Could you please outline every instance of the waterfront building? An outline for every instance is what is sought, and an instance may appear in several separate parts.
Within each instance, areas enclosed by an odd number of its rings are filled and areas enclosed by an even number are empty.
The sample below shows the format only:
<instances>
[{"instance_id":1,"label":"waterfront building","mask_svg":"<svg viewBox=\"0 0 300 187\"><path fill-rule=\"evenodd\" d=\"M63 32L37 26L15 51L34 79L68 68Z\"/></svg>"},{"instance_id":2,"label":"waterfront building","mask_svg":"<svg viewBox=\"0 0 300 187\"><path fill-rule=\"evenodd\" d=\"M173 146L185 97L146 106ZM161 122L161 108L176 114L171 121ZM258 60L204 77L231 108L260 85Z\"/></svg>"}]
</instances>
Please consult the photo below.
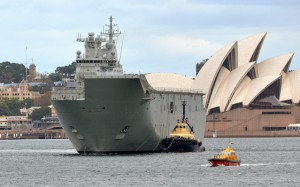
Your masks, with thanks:
<instances>
[{"instance_id":1,"label":"waterfront building","mask_svg":"<svg viewBox=\"0 0 300 187\"><path fill-rule=\"evenodd\" d=\"M43 129L51 127L60 127L61 130L62 128L59 121L58 117L54 116L56 117L50 116L44 116L39 120L34 120L33 123L33 127L36 128Z\"/></svg>"},{"instance_id":2,"label":"waterfront building","mask_svg":"<svg viewBox=\"0 0 300 187\"><path fill-rule=\"evenodd\" d=\"M28 80L32 82L33 80L34 82L34 78L37 76L36 67L36 66L33 62L31 65L30 63L29 70L29 74L27 78L28 78Z\"/></svg>"},{"instance_id":3,"label":"waterfront building","mask_svg":"<svg viewBox=\"0 0 300 187\"><path fill-rule=\"evenodd\" d=\"M290 124L300 123L300 70L289 70L294 53L290 53L271 58L261 61L258 60L259 54L267 33L259 33L254 35L227 45L218 51L211 57L207 61L202 63L194 82L193 88L202 89L206 94L204 100L207 111L206 129L205 132L206 137L210 137L214 136L223 137L272 136L300 136L300 131L286 131L286 127Z\"/></svg>"},{"instance_id":4,"label":"waterfront building","mask_svg":"<svg viewBox=\"0 0 300 187\"><path fill-rule=\"evenodd\" d=\"M26 116L0 116L0 139L41 139L56 138L54 139L61 138L67 138L61 126L57 117L45 116L40 120L34 121L34 122Z\"/></svg>"},{"instance_id":5,"label":"waterfront building","mask_svg":"<svg viewBox=\"0 0 300 187\"><path fill-rule=\"evenodd\" d=\"M0 130L10 130L11 128L12 127L8 126L8 123L7 116L0 116Z\"/></svg>"},{"instance_id":6,"label":"waterfront building","mask_svg":"<svg viewBox=\"0 0 300 187\"><path fill-rule=\"evenodd\" d=\"M52 104L51 106L50 104L49 108L51 109L51 116L53 117L57 117L57 114L55 109Z\"/></svg>"},{"instance_id":7,"label":"waterfront building","mask_svg":"<svg viewBox=\"0 0 300 187\"><path fill-rule=\"evenodd\" d=\"M9 87L1 86L0 89L0 100L1 98L16 99L21 100L28 99L32 99L40 97L40 93L38 92L33 91L29 91L29 85L26 80L22 80L20 84L19 83L16 87L14 86L7 86Z\"/></svg>"},{"instance_id":8,"label":"waterfront building","mask_svg":"<svg viewBox=\"0 0 300 187\"><path fill-rule=\"evenodd\" d=\"M24 130L32 128L32 120L27 117L29 116L7 116L8 127L9 126L12 128L10 129L20 130Z\"/></svg>"},{"instance_id":9,"label":"waterfront building","mask_svg":"<svg viewBox=\"0 0 300 187\"><path fill-rule=\"evenodd\" d=\"M24 115L31 115L34 110L41 108L41 107L34 106L29 108L24 108L20 109L20 113Z\"/></svg>"},{"instance_id":10,"label":"waterfront building","mask_svg":"<svg viewBox=\"0 0 300 187\"><path fill-rule=\"evenodd\" d=\"M32 120L30 119L26 116L0 116L0 130L24 130L32 128Z\"/></svg>"}]
</instances>

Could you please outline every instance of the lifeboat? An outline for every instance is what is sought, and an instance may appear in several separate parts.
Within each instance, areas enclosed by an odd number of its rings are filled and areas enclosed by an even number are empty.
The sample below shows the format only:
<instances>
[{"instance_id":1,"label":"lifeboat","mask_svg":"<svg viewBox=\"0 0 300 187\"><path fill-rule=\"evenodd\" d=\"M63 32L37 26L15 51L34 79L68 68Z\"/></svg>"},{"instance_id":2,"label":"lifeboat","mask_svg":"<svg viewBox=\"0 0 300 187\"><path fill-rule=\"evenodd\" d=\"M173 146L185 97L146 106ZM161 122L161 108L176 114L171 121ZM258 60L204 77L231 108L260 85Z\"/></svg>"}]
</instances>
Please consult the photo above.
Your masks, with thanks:
<instances>
[{"instance_id":1,"label":"lifeboat","mask_svg":"<svg viewBox=\"0 0 300 187\"><path fill-rule=\"evenodd\" d=\"M204 151L204 149L202 146L202 142L198 139L199 140L196 139L194 134L193 127L188 123L188 119L185 115L185 101L183 104L183 116L181 121L177 119L177 123L176 125L172 131L169 136L162 140L161 145L161 147L162 151L169 152L187 152Z\"/></svg>"},{"instance_id":2,"label":"lifeboat","mask_svg":"<svg viewBox=\"0 0 300 187\"><path fill-rule=\"evenodd\" d=\"M238 160L237 157L236 152L229 146L224 150L217 154L213 156L215 157L208 160L210 162L212 167L221 166L219 165L228 166L240 166L241 160Z\"/></svg>"}]
</instances>

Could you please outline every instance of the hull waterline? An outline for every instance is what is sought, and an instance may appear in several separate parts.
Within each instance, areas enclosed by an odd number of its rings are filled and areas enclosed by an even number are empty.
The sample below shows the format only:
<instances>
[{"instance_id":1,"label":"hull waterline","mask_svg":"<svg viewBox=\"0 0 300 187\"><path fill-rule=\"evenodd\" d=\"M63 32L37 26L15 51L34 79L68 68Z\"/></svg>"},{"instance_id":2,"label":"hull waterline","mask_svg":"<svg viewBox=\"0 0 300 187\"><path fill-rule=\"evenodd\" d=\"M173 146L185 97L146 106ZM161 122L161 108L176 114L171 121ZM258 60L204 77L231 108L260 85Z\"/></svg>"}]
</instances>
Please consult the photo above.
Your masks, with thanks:
<instances>
[{"instance_id":1,"label":"hull waterline","mask_svg":"<svg viewBox=\"0 0 300 187\"><path fill-rule=\"evenodd\" d=\"M208 161L210 162L212 167L221 166L240 166L241 161L239 160L234 160L218 159L209 159Z\"/></svg>"},{"instance_id":2,"label":"hull waterline","mask_svg":"<svg viewBox=\"0 0 300 187\"><path fill-rule=\"evenodd\" d=\"M197 140L184 139L180 139L168 138L162 140L162 151L167 152L192 152L203 151L203 148L200 146L202 145L198 143Z\"/></svg>"}]
</instances>

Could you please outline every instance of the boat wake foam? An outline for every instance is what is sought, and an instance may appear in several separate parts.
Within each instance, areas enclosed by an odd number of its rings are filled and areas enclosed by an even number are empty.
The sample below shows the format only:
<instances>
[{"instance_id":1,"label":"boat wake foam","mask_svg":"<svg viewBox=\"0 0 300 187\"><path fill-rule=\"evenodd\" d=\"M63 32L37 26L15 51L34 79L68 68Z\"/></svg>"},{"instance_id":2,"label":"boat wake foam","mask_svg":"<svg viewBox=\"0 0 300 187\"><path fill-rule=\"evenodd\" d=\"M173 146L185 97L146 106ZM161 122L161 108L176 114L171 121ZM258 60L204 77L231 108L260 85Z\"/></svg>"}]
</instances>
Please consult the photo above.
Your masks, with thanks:
<instances>
[{"instance_id":1,"label":"boat wake foam","mask_svg":"<svg viewBox=\"0 0 300 187\"><path fill-rule=\"evenodd\" d=\"M9 153L16 153L20 152L25 153L63 153L61 154L70 153L76 153L78 152L74 149L14 149L16 150L12 149L9 149L5 150L0 150L0 152Z\"/></svg>"},{"instance_id":2,"label":"boat wake foam","mask_svg":"<svg viewBox=\"0 0 300 187\"><path fill-rule=\"evenodd\" d=\"M211 165L209 164L202 164L199 166L204 167L211 167Z\"/></svg>"},{"instance_id":3,"label":"boat wake foam","mask_svg":"<svg viewBox=\"0 0 300 187\"><path fill-rule=\"evenodd\" d=\"M300 162L292 162L288 163L264 163L250 164L245 163L247 164L242 164L239 166L263 166L278 165L299 165L300 163Z\"/></svg>"}]
</instances>

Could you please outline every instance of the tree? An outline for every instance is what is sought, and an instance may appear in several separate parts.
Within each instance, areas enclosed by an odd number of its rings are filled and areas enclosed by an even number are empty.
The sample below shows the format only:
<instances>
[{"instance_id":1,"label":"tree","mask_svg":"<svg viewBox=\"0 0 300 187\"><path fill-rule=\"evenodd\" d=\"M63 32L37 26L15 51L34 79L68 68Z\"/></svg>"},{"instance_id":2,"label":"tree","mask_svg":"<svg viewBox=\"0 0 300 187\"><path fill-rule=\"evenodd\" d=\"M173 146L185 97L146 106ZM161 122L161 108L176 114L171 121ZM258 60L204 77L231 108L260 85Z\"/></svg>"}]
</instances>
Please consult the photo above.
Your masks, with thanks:
<instances>
[{"instance_id":1,"label":"tree","mask_svg":"<svg viewBox=\"0 0 300 187\"><path fill-rule=\"evenodd\" d=\"M71 64L67 66L59 67L56 68L55 73L59 74L62 78L68 77L70 74L74 74L76 67L76 62L72 62Z\"/></svg>"},{"instance_id":2,"label":"tree","mask_svg":"<svg viewBox=\"0 0 300 187\"><path fill-rule=\"evenodd\" d=\"M16 99L1 99L0 102L0 115L12 115L17 116L15 115L20 115L20 108L23 108L20 106L22 106L20 101Z\"/></svg>"},{"instance_id":3,"label":"tree","mask_svg":"<svg viewBox=\"0 0 300 187\"><path fill-rule=\"evenodd\" d=\"M13 83L11 82L17 83L21 82L25 77L26 72L25 71L25 67L23 64L11 63L7 61L5 62L0 63L0 82L8 84Z\"/></svg>"},{"instance_id":4,"label":"tree","mask_svg":"<svg viewBox=\"0 0 300 187\"><path fill-rule=\"evenodd\" d=\"M19 100L15 99L8 99L7 98L6 103L9 109L11 114L9 115L20 115L21 102Z\"/></svg>"},{"instance_id":5,"label":"tree","mask_svg":"<svg viewBox=\"0 0 300 187\"><path fill-rule=\"evenodd\" d=\"M27 98L21 101L21 108L22 106L27 108L27 109L33 106L34 106L34 100L32 99Z\"/></svg>"},{"instance_id":6,"label":"tree","mask_svg":"<svg viewBox=\"0 0 300 187\"><path fill-rule=\"evenodd\" d=\"M51 115L51 109L48 107L42 107L38 109L36 109L34 110L31 115L33 121L34 120L40 120L43 116L47 116Z\"/></svg>"},{"instance_id":7,"label":"tree","mask_svg":"<svg viewBox=\"0 0 300 187\"><path fill-rule=\"evenodd\" d=\"M7 105L4 101L5 100L0 100L0 115L2 116L6 116L10 114L10 113L9 109Z\"/></svg>"},{"instance_id":8,"label":"tree","mask_svg":"<svg viewBox=\"0 0 300 187\"><path fill-rule=\"evenodd\" d=\"M46 92L46 93L41 95L40 97L35 99L34 101L34 105L37 106L41 106L46 107L50 105L51 105L50 99L51 95L51 94L50 92Z\"/></svg>"},{"instance_id":9,"label":"tree","mask_svg":"<svg viewBox=\"0 0 300 187\"><path fill-rule=\"evenodd\" d=\"M62 81L62 75L61 75L58 73L50 73L48 77L52 82L58 81Z\"/></svg>"},{"instance_id":10,"label":"tree","mask_svg":"<svg viewBox=\"0 0 300 187\"><path fill-rule=\"evenodd\" d=\"M51 82L47 81L49 82L44 82L39 85L33 86L32 86L28 89L31 91L36 91L40 93L41 94L47 93L48 92L52 90L52 86L54 86L54 84L55 83Z\"/></svg>"}]
</instances>

